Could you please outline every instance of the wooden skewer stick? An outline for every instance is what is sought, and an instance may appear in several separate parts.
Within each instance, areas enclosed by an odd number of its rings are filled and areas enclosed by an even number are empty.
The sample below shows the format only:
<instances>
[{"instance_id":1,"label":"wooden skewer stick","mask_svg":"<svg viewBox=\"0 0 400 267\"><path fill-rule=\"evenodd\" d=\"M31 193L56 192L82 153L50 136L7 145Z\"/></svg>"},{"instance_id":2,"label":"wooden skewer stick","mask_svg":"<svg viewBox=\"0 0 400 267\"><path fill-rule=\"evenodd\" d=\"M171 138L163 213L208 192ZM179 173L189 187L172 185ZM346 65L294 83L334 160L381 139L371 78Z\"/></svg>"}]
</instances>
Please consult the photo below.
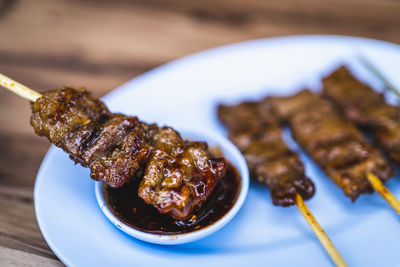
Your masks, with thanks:
<instances>
[{"instance_id":1,"label":"wooden skewer stick","mask_svg":"<svg viewBox=\"0 0 400 267\"><path fill-rule=\"evenodd\" d=\"M367 173L367 177L372 187L381 195L396 212L400 215L400 203L398 199L389 191L377 176L371 173Z\"/></svg>"},{"instance_id":2,"label":"wooden skewer stick","mask_svg":"<svg viewBox=\"0 0 400 267\"><path fill-rule=\"evenodd\" d=\"M24 98L34 102L43 95L41 95L41 94L7 77L1 74L0 75L0 85L9 90Z\"/></svg>"},{"instance_id":3,"label":"wooden skewer stick","mask_svg":"<svg viewBox=\"0 0 400 267\"><path fill-rule=\"evenodd\" d=\"M296 204L298 208L308 223L319 240L337 267L338 266L343 267L347 265L342 257L331 241L327 235L306 205L303 199L300 194L296 194Z\"/></svg>"},{"instance_id":4,"label":"wooden skewer stick","mask_svg":"<svg viewBox=\"0 0 400 267\"><path fill-rule=\"evenodd\" d=\"M396 89L394 85L383 75L381 71L379 71L377 67L366 58L366 57L359 54L359 56L358 56L361 62L366 69L373 74L384 84L387 89L389 89L399 97L400 97L400 91Z\"/></svg>"}]
</instances>

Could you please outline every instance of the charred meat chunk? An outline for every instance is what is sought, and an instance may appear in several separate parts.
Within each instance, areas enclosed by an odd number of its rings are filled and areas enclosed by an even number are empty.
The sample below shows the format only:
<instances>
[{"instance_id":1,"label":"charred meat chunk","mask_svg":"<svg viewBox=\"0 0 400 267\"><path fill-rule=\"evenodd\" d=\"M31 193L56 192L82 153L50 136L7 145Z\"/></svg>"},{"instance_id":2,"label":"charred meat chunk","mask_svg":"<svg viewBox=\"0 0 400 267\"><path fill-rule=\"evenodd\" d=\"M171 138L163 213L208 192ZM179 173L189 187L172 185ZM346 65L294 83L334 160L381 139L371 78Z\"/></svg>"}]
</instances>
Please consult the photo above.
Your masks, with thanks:
<instances>
[{"instance_id":1,"label":"charred meat chunk","mask_svg":"<svg viewBox=\"0 0 400 267\"><path fill-rule=\"evenodd\" d=\"M190 219L190 216L196 208L202 205L213 190L220 179L224 176L228 166L225 159L212 157L207 149L207 144L202 142L196 142L184 141L181 137L178 132L168 127L164 127L154 136L154 147L151 154L145 171L144 176L139 188L139 196L143 198L148 204L152 204L162 213L168 213L181 220Z\"/></svg>"},{"instance_id":2,"label":"charred meat chunk","mask_svg":"<svg viewBox=\"0 0 400 267\"><path fill-rule=\"evenodd\" d=\"M53 90L46 93L35 102L31 104L32 110L31 124L38 135L47 137L52 143L66 151L75 162L90 168L92 178L106 183L112 187L120 187L131 177L140 173L150 153L151 148L148 142L152 138L150 128L154 131L155 126L146 125L139 121L137 117L130 117L120 114L111 114L102 101L92 97L85 89L64 88Z\"/></svg>"},{"instance_id":3,"label":"charred meat chunk","mask_svg":"<svg viewBox=\"0 0 400 267\"><path fill-rule=\"evenodd\" d=\"M97 99L93 98L89 92L82 88L76 89L66 87L53 90L44 93L42 97L31 103L32 114L31 119L31 124L35 131L40 136L46 136L52 144L57 145L64 140L65 136L74 130L91 122L99 122L103 120L107 120L111 115L104 103Z\"/></svg>"},{"instance_id":4,"label":"charred meat chunk","mask_svg":"<svg viewBox=\"0 0 400 267\"><path fill-rule=\"evenodd\" d=\"M281 206L288 206L296 204L295 197L298 192L304 199L308 199L312 197L315 191L313 183L304 175L304 167L297 154L288 148L282 138L282 130L277 120L271 111L269 105L262 101L260 102L245 102L232 106L220 105L218 108L218 117L228 130L230 139L236 144L244 155L249 166L252 178L265 185L269 188L272 196L273 204Z\"/></svg>"}]
</instances>

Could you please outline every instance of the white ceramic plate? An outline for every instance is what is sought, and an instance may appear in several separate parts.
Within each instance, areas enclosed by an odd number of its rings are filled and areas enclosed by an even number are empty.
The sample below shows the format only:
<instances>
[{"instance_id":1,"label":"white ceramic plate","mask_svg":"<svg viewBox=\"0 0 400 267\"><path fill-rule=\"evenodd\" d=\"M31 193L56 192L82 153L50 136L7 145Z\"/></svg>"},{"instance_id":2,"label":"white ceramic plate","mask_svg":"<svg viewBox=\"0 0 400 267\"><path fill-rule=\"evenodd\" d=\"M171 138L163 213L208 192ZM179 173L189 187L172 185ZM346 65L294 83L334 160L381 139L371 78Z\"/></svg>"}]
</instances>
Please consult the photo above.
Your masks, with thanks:
<instances>
[{"instance_id":1,"label":"white ceramic plate","mask_svg":"<svg viewBox=\"0 0 400 267\"><path fill-rule=\"evenodd\" d=\"M296 207L286 208L272 206L269 190L253 184L243 207L231 222L218 232L202 240L184 245L169 246L155 245L136 240L120 231L104 216L96 202L93 181L89 179L88 170L74 165L67 155L53 146L44 159L38 174L34 192L36 213L41 230L50 247L63 262L72 266L216 266L331 266L331 261ZM288 94L304 87L319 88L321 77L343 62L350 63L355 72L376 87L380 84L357 64L355 54L362 50L400 89L400 47L389 43L361 38L330 36L294 36L251 41L217 48L186 57L155 69L125 84L103 98L111 110L138 115L142 120L180 127L200 127L226 134L216 117L216 105L221 102L232 103L246 99L256 99L269 93ZM316 184L317 191L314 197L307 203L336 246L350 266L400 266L400 218L377 194L363 195L354 204L302 153L308 174ZM400 179L393 178L387 185L394 194L400 198Z\"/></svg>"}]
</instances>

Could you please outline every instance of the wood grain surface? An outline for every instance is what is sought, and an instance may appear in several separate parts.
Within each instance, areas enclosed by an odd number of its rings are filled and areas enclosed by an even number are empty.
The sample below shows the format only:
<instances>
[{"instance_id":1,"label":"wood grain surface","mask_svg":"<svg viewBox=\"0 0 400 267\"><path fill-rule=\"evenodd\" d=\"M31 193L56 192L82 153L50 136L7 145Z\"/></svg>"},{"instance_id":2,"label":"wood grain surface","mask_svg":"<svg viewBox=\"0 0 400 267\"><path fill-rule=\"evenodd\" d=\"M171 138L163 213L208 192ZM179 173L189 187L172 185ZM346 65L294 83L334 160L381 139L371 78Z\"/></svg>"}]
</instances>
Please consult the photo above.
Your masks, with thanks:
<instances>
[{"instance_id":1,"label":"wood grain surface","mask_svg":"<svg viewBox=\"0 0 400 267\"><path fill-rule=\"evenodd\" d=\"M158 65L194 52L221 45L250 39L295 34L331 34L354 35L379 39L400 43L400 0L287 0L283 1L241 0L135 0L131 1L67 0L33 0L29 1L15 0L0 0L0 72L40 91L64 85L85 86L94 92L95 96L101 96L126 81ZM29 124L30 112L28 102L0 88L0 266L14 265L53 266L61 264L43 239L36 221L33 205L33 189L36 173L49 144L45 139L35 136Z\"/></svg>"}]
</instances>

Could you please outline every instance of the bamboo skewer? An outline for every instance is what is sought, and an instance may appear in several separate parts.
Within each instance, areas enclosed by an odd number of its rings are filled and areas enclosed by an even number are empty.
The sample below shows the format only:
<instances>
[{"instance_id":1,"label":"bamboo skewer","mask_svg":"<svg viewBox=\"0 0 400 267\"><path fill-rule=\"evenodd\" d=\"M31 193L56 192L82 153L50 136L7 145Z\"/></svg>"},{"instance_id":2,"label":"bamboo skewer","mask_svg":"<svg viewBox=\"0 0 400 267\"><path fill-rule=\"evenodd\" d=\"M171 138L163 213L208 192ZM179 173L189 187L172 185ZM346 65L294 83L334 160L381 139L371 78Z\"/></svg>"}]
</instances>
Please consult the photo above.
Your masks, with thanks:
<instances>
[{"instance_id":1,"label":"bamboo skewer","mask_svg":"<svg viewBox=\"0 0 400 267\"><path fill-rule=\"evenodd\" d=\"M400 203L398 199L387 189L378 177L371 173L367 173L367 177L371 185L375 190L377 192L381 195L396 212L400 215Z\"/></svg>"},{"instance_id":2,"label":"bamboo skewer","mask_svg":"<svg viewBox=\"0 0 400 267\"><path fill-rule=\"evenodd\" d=\"M394 85L383 75L381 71L379 71L377 67L364 56L362 56L361 53L358 57L361 62L366 69L373 74L384 84L387 89L389 89L399 97L400 97L400 91L396 89Z\"/></svg>"},{"instance_id":3,"label":"bamboo skewer","mask_svg":"<svg viewBox=\"0 0 400 267\"><path fill-rule=\"evenodd\" d=\"M34 102L43 95L19 83L8 77L1 74L0 75L0 85L9 90L24 98L33 102Z\"/></svg>"},{"instance_id":4,"label":"bamboo skewer","mask_svg":"<svg viewBox=\"0 0 400 267\"><path fill-rule=\"evenodd\" d=\"M308 208L300 194L296 194L296 204L298 208L313 231L335 264L337 266L343 267L347 265L342 257L329 238L323 229Z\"/></svg>"}]
</instances>

